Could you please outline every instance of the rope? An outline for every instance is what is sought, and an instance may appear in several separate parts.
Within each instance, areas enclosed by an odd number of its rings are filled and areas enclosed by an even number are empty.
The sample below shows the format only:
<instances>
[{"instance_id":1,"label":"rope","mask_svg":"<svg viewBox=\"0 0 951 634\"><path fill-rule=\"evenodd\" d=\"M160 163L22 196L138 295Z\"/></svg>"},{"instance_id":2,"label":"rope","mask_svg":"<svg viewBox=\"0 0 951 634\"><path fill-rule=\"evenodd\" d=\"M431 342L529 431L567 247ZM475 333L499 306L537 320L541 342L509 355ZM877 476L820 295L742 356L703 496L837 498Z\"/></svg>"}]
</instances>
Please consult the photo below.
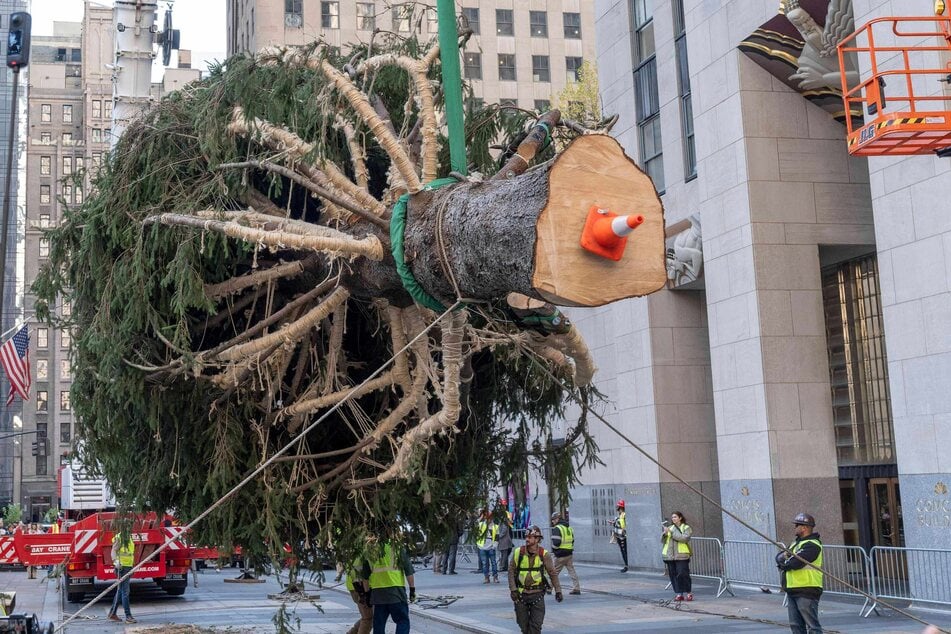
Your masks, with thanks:
<instances>
[{"instance_id":1,"label":"rope","mask_svg":"<svg viewBox=\"0 0 951 634\"><path fill-rule=\"evenodd\" d=\"M438 300L427 293L417 281L405 259L404 235L406 222L407 206L411 193L406 193L399 198L393 209L390 225L391 251L394 258L398 274L404 287L416 303L439 313L446 311L446 307ZM421 189L427 191L432 191L457 182L453 177L433 180Z\"/></svg>"},{"instance_id":2,"label":"rope","mask_svg":"<svg viewBox=\"0 0 951 634\"><path fill-rule=\"evenodd\" d=\"M315 428L359 391L363 385L376 377L400 355L406 351L447 315L458 308L460 304L456 302L436 319L427 326L382 364L361 383L350 390L347 395L309 425L283 447L261 464L230 490L218 499L174 536L170 538L120 578L83 606L56 628L55 632L62 632L68 624L125 580L132 577L136 571L153 559L175 542L180 540L196 525L214 510L220 506L255 478Z\"/></svg>"},{"instance_id":3,"label":"rope","mask_svg":"<svg viewBox=\"0 0 951 634\"><path fill-rule=\"evenodd\" d=\"M604 425L651 462L671 476L701 498L755 534L784 552L790 550L771 538L728 510L719 503L689 483L665 466L640 446L625 435L598 412L586 407L584 400L579 395L576 387L565 384L549 370L547 366L539 361L534 355L530 355L530 360L537 366L556 384L562 387L569 396L573 400L584 410L588 411ZM951 631L938 628L933 624L897 607L871 595L846 581L814 565L797 554L792 552L792 556L809 567L819 571L833 580L855 591L863 597L890 609L906 617L923 625L936 628L938 632L945 634L951 634ZM480 310L481 314L490 322L496 322L491 316Z\"/></svg>"}]
</instances>

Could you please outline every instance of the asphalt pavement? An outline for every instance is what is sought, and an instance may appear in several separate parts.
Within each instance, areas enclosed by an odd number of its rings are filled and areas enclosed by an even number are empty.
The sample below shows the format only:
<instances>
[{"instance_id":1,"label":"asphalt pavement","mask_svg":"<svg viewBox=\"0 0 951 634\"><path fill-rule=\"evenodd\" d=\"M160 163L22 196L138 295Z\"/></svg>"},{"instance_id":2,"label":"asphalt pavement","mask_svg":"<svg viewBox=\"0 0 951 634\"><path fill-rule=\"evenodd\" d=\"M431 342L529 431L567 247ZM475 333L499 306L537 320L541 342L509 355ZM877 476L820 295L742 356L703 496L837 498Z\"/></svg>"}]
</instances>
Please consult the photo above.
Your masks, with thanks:
<instances>
[{"instance_id":1,"label":"asphalt pavement","mask_svg":"<svg viewBox=\"0 0 951 634\"><path fill-rule=\"evenodd\" d=\"M559 604L549 595L544 632L577 634L603 632L691 632L716 633L789 632L782 594L766 594L755 588L733 587L736 597L724 592L718 599L716 582L694 580L694 602L675 603L664 575L640 572L620 573L616 567L580 563L575 565L581 578L582 595L567 595L570 583L565 572L561 580L566 584L564 601ZM225 583L238 575L234 569L207 570L198 575L198 588L190 586L183 597L170 597L149 583L133 583L132 609L138 623L134 625L114 624L104 619L108 605L97 605L68 626L69 633L116 632L160 632L178 624L192 624L211 632L274 632L273 620L282 603L266 597L281 590L273 577L260 584ZM500 583L484 585L482 575L472 573L474 566L461 560L457 575L437 575L427 569L418 569L415 580L420 601L411 607L413 631L427 634L468 632L487 633L510 633L518 631L504 573L500 573ZM346 632L358 614L343 586L332 583L321 588L309 583L310 592L321 598L287 603L290 624L298 624L301 632ZM824 597L820 605L820 618L827 633L877 632L886 633L921 633L925 626L885 608L867 618L860 616L861 603ZM53 581L27 580L25 572L0 572L0 590L17 590L17 612L35 612L42 619L60 623L79 606L64 602ZM913 615L951 632L951 613L911 609Z\"/></svg>"}]
</instances>

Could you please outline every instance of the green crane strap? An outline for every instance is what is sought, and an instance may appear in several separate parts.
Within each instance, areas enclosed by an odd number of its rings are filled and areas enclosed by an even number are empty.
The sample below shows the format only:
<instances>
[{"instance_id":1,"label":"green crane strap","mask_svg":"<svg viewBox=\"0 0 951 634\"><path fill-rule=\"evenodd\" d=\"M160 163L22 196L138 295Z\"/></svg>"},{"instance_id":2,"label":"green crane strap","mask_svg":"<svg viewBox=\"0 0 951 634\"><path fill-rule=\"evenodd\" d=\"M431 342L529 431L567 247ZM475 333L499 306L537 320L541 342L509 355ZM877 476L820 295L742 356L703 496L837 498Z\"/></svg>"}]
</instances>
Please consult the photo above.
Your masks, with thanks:
<instances>
[{"instance_id":1,"label":"green crane strap","mask_svg":"<svg viewBox=\"0 0 951 634\"><path fill-rule=\"evenodd\" d=\"M439 313L446 311L446 307L422 288L414 276L409 266L405 261L404 236L406 221L407 204L411 194L407 193L401 196L393 208L390 225L391 251L395 261L398 274L404 287L416 303ZM444 178L434 180L423 186L423 190L431 191L458 182L455 178Z\"/></svg>"}]
</instances>

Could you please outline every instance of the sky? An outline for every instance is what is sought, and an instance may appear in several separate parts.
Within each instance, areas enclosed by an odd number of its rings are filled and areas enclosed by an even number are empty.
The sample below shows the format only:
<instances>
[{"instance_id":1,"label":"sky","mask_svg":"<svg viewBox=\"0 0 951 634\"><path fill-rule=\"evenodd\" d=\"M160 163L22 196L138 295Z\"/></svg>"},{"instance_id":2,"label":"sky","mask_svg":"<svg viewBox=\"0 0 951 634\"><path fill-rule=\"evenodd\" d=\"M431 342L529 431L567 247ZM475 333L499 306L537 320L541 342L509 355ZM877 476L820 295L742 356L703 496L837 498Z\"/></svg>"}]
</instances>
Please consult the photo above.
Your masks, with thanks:
<instances>
[{"instance_id":1,"label":"sky","mask_svg":"<svg viewBox=\"0 0 951 634\"><path fill-rule=\"evenodd\" d=\"M160 29L163 24L164 12L169 5L173 5L173 28L181 30L180 48L192 50L192 67L206 70L207 61L224 60L226 48L226 0L158 0L157 23ZM78 22L82 21L84 0L31 0L29 11L32 16L32 35L53 35L53 21L73 21ZM161 78L160 59L153 67L153 81ZM112 0L98 0L97 4L112 6ZM176 58L174 52L171 60L174 66Z\"/></svg>"}]
</instances>

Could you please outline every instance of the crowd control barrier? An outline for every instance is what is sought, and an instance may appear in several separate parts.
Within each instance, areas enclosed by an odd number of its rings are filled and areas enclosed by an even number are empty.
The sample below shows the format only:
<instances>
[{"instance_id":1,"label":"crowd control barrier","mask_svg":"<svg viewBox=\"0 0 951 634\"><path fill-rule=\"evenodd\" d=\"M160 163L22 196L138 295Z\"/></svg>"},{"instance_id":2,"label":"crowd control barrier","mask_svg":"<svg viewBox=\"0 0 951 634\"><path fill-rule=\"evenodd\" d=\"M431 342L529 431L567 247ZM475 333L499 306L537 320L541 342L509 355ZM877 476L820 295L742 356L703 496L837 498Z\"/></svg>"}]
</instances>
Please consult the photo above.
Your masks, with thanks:
<instances>
[{"instance_id":1,"label":"crowd control barrier","mask_svg":"<svg viewBox=\"0 0 951 634\"><path fill-rule=\"evenodd\" d=\"M874 594L870 560L863 547L824 544L822 553L823 557L822 567L824 572L823 581L824 594L834 594L846 596L863 597L864 602L858 613L863 613L869 604L869 599L856 591L856 588L870 595ZM832 576L845 582L849 585L836 580Z\"/></svg>"},{"instance_id":2,"label":"crowd control barrier","mask_svg":"<svg viewBox=\"0 0 951 634\"><path fill-rule=\"evenodd\" d=\"M690 561L690 578L705 578L718 582L717 595L718 599L725 592L729 592L731 596L735 596L733 592L727 585L724 574L723 546L718 538L702 537L692 537L690 541L692 553ZM668 581L667 588L672 586Z\"/></svg>"},{"instance_id":3,"label":"crowd control barrier","mask_svg":"<svg viewBox=\"0 0 951 634\"><path fill-rule=\"evenodd\" d=\"M951 607L951 550L938 550L914 548L874 546L869 553L870 566L874 574L873 582L875 601L866 611L865 616L876 610L878 599L905 600L916 603L936 605L946 609Z\"/></svg>"},{"instance_id":4,"label":"crowd control barrier","mask_svg":"<svg viewBox=\"0 0 951 634\"><path fill-rule=\"evenodd\" d=\"M733 584L747 585L770 588L780 588L780 576L775 563L775 556L779 549L771 543L749 541L727 540L723 542L723 555L725 575L725 584L728 588ZM784 549L785 544L779 542Z\"/></svg>"}]
</instances>

